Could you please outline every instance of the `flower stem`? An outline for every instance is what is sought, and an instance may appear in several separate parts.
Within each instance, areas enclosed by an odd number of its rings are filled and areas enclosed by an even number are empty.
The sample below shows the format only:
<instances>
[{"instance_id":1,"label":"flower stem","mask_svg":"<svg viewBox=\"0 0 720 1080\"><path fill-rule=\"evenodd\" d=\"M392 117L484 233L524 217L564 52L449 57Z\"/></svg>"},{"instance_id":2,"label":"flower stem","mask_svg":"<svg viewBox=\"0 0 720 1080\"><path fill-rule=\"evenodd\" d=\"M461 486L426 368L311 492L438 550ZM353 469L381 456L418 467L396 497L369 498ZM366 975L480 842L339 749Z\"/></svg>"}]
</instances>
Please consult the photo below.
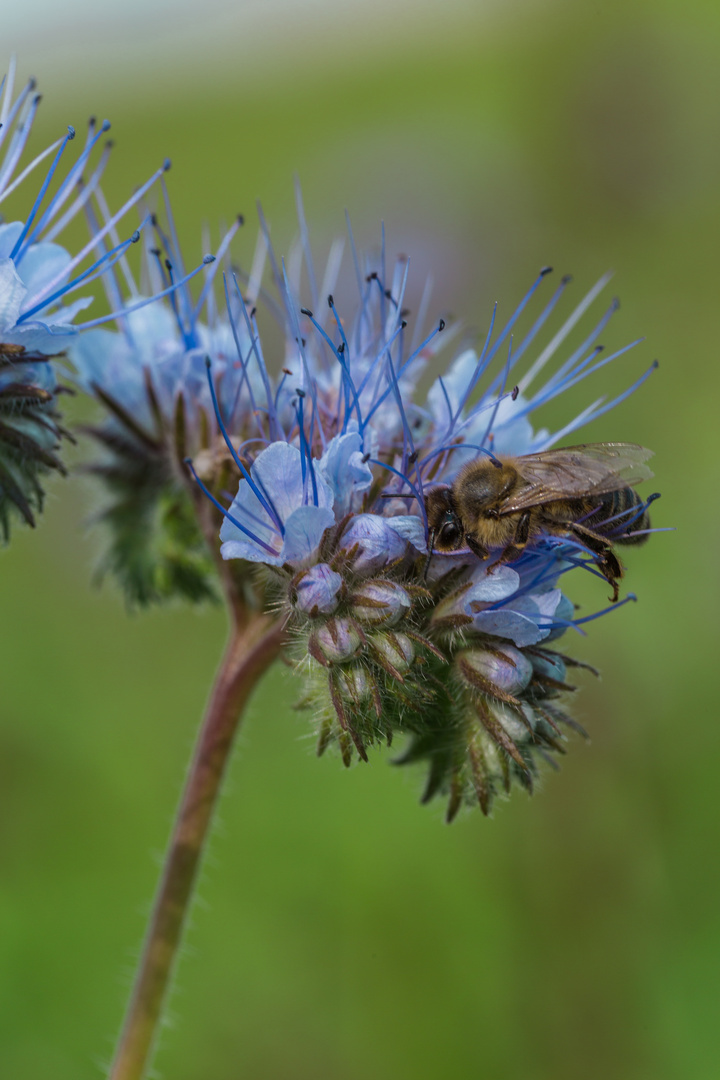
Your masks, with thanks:
<instances>
[{"instance_id":1,"label":"flower stem","mask_svg":"<svg viewBox=\"0 0 720 1080\"><path fill-rule=\"evenodd\" d=\"M243 708L259 679L278 654L284 641L283 623L258 613L241 622L234 618L229 642L215 681L181 799L130 1002L109 1078L113 1080L143 1080L160 1023L162 1010L182 935L184 923L193 895L193 889L225 769Z\"/></svg>"}]
</instances>

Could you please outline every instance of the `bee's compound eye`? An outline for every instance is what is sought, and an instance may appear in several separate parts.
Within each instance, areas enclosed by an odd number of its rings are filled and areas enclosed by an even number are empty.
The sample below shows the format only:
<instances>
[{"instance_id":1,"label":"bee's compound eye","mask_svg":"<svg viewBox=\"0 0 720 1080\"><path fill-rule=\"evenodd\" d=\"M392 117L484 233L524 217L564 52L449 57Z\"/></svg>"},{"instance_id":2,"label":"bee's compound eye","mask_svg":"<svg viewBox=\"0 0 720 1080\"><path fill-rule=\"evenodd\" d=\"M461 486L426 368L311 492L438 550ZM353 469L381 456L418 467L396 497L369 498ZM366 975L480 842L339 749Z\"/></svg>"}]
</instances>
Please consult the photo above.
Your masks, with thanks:
<instances>
[{"instance_id":1,"label":"bee's compound eye","mask_svg":"<svg viewBox=\"0 0 720 1080\"><path fill-rule=\"evenodd\" d=\"M438 538L444 546L451 548L458 545L461 535L461 531L453 516L440 529Z\"/></svg>"}]
</instances>

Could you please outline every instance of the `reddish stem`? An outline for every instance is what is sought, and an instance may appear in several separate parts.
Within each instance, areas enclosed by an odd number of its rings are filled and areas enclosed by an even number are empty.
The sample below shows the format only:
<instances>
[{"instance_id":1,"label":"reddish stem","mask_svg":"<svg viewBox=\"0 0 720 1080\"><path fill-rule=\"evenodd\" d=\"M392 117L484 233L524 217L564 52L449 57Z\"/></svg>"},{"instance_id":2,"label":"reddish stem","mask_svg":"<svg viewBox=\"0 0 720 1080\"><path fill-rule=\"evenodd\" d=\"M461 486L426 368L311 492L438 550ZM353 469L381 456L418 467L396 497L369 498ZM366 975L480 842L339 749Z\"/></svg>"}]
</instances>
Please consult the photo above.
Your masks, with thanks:
<instances>
[{"instance_id":1,"label":"reddish stem","mask_svg":"<svg viewBox=\"0 0 720 1080\"><path fill-rule=\"evenodd\" d=\"M242 712L257 682L278 654L285 640L283 624L256 613L241 624L235 619L226 652L217 675L186 782L169 845L163 872L126 1017L109 1080L141 1080L149 1063L195 882L225 770Z\"/></svg>"}]
</instances>

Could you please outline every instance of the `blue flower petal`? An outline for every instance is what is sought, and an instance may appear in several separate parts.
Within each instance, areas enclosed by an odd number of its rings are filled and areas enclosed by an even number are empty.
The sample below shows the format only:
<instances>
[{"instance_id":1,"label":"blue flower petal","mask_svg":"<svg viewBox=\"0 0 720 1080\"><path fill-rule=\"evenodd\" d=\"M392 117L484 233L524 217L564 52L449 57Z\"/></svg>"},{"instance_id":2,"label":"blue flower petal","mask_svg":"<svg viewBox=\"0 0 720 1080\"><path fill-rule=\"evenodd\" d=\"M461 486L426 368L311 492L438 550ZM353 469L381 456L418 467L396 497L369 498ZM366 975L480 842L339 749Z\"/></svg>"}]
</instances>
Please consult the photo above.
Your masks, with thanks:
<instances>
[{"instance_id":1,"label":"blue flower petal","mask_svg":"<svg viewBox=\"0 0 720 1080\"><path fill-rule=\"evenodd\" d=\"M344 435L336 436L330 441L320 461L318 468L333 490L335 515L338 520L356 507L362 494L370 488L373 479L372 472L367 463L363 461L363 441L359 432L351 432Z\"/></svg>"},{"instance_id":2,"label":"blue flower petal","mask_svg":"<svg viewBox=\"0 0 720 1080\"><path fill-rule=\"evenodd\" d=\"M300 507L287 519L285 525L286 531L282 553L284 561L295 563L301 562L312 555L317 548L325 530L335 524L335 518L332 510L321 506L308 505Z\"/></svg>"},{"instance_id":3,"label":"blue flower petal","mask_svg":"<svg viewBox=\"0 0 720 1080\"><path fill-rule=\"evenodd\" d=\"M246 480L241 481L239 489L221 529L222 558L242 558L274 565L301 561L310 556L317 546L325 529L334 523L332 491L316 468L316 480L318 505L304 505L301 454L297 448L284 442L275 442L258 455L250 471L257 494ZM232 517L254 535L247 536L232 522ZM274 512L269 514L268 504Z\"/></svg>"},{"instance_id":4,"label":"blue flower petal","mask_svg":"<svg viewBox=\"0 0 720 1080\"><path fill-rule=\"evenodd\" d=\"M563 596L558 588L544 592L521 596L497 609L483 611L474 616L474 625L478 630L496 636L508 638L520 647L534 644L548 637L555 612Z\"/></svg>"}]
</instances>

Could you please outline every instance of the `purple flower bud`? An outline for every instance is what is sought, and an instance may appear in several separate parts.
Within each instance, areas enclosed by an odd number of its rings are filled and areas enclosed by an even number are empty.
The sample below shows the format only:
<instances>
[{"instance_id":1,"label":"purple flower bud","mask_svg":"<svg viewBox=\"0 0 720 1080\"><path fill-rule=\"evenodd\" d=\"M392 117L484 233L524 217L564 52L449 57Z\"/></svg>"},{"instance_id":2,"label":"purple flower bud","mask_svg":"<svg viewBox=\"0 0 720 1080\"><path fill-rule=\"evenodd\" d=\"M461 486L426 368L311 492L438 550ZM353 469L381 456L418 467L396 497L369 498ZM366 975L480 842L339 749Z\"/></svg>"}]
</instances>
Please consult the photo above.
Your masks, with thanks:
<instances>
[{"instance_id":1,"label":"purple flower bud","mask_svg":"<svg viewBox=\"0 0 720 1080\"><path fill-rule=\"evenodd\" d=\"M297 610L313 617L332 614L337 608L338 598L342 585L342 579L340 575L332 570L327 564L321 563L305 571L295 585L295 594L294 605Z\"/></svg>"},{"instance_id":2,"label":"purple flower bud","mask_svg":"<svg viewBox=\"0 0 720 1080\"><path fill-rule=\"evenodd\" d=\"M371 574L404 557L410 545L418 551L426 550L422 523L419 518L410 515L391 518L385 518L372 514L359 514L351 520L342 537L342 547L346 551L358 546L359 550L352 569L359 574Z\"/></svg>"},{"instance_id":3,"label":"purple flower bud","mask_svg":"<svg viewBox=\"0 0 720 1080\"><path fill-rule=\"evenodd\" d=\"M521 693L529 683L533 673L533 666L528 658L519 650L509 645L503 645L494 652L482 650L467 650L460 654L461 669L466 665L472 670L466 675L472 683L472 672L477 673L481 680L486 681L506 693L515 696Z\"/></svg>"},{"instance_id":4,"label":"purple flower bud","mask_svg":"<svg viewBox=\"0 0 720 1080\"><path fill-rule=\"evenodd\" d=\"M399 623L412 606L412 601L406 590L396 583L386 580L371 580L364 583L351 597L353 615L362 623L368 625L383 625L393 626Z\"/></svg>"},{"instance_id":5,"label":"purple flower bud","mask_svg":"<svg viewBox=\"0 0 720 1080\"><path fill-rule=\"evenodd\" d=\"M317 659L326 664L341 663L352 658L361 650L363 642L358 628L351 619L332 617L309 636L309 650Z\"/></svg>"},{"instance_id":6,"label":"purple flower bud","mask_svg":"<svg viewBox=\"0 0 720 1080\"><path fill-rule=\"evenodd\" d=\"M407 670L413 662L415 654L415 648L411 639L404 634L392 632L388 634L381 633L373 635L370 640L370 644L379 656L386 661L394 668L401 673Z\"/></svg>"}]
</instances>

